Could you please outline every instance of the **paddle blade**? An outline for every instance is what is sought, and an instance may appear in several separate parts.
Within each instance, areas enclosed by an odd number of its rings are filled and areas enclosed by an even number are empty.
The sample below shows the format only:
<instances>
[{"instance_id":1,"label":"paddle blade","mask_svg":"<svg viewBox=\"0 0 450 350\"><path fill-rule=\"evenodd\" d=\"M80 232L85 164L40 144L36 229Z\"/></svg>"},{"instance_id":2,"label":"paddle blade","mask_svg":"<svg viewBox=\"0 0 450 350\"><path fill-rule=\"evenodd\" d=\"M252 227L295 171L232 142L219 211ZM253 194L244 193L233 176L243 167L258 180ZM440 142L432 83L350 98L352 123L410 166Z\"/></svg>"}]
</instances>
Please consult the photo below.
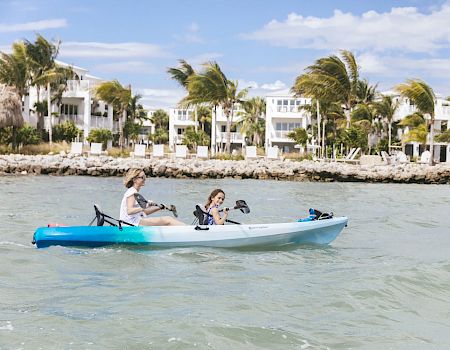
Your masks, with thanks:
<instances>
[{"instance_id":1,"label":"paddle blade","mask_svg":"<svg viewBox=\"0 0 450 350\"><path fill-rule=\"evenodd\" d=\"M178 215L177 210L175 206L176 205L170 205L170 207L168 209L173 213L174 217L176 217L177 219Z\"/></svg>"},{"instance_id":2,"label":"paddle blade","mask_svg":"<svg viewBox=\"0 0 450 350\"><path fill-rule=\"evenodd\" d=\"M134 193L134 196L139 206L144 209L147 208L147 201L142 195L138 193Z\"/></svg>"},{"instance_id":3,"label":"paddle blade","mask_svg":"<svg viewBox=\"0 0 450 350\"><path fill-rule=\"evenodd\" d=\"M247 204L244 200L237 200L236 203L235 209L240 209L241 212L245 214L249 214L250 213L250 209Z\"/></svg>"}]
</instances>

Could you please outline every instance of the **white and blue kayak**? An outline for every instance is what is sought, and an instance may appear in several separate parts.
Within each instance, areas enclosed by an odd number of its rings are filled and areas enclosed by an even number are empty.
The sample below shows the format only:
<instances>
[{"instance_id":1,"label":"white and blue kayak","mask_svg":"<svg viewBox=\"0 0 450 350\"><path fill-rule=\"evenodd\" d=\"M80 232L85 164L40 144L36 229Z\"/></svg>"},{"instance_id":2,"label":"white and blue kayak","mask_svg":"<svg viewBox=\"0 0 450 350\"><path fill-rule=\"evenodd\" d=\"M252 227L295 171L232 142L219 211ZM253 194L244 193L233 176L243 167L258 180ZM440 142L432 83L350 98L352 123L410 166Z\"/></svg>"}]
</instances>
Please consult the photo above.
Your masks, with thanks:
<instances>
[{"instance_id":1,"label":"white and blue kayak","mask_svg":"<svg viewBox=\"0 0 450 350\"><path fill-rule=\"evenodd\" d=\"M348 222L347 217L335 217L324 220L284 223L258 224L195 226L71 226L41 227L35 231L33 242L39 248L47 247L55 245L64 246L97 247L112 245L133 245L163 248L199 246L229 248L273 246L281 246L293 244L318 244L322 245L331 243L341 232Z\"/></svg>"}]
</instances>

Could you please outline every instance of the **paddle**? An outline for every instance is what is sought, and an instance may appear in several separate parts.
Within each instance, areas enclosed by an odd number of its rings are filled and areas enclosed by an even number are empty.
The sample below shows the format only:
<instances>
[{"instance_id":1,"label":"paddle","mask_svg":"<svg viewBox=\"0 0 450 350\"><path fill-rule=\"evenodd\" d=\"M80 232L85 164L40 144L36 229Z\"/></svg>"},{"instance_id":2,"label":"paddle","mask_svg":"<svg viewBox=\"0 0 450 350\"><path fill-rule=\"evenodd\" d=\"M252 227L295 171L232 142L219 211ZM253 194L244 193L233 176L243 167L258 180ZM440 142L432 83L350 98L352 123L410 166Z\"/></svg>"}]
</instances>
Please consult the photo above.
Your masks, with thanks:
<instances>
[{"instance_id":1,"label":"paddle","mask_svg":"<svg viewBox=\"0 0 450 350\"><path fill-rule=\"evenodd\" d=\"M172 212L174 216L174 217L178 217L177 209L176 209L175 205L172 205L168 206L163 204L159 204L152 202L147 201L141 194L135 192L134 196L140 207L144 209L149 207L150 206L157 206L161 209L165 209Z\"/></svg>"},{"instance_id":2,"label":"paddle","mask_svg":"<svg viewBox=\"0 0 450 350\"><path fill-rule=\"evenodd\" d=\"M228 208L228 210L234 210L239 209L242 213L246 214L250 213L250 209L247 204L244 200L238 200L237 199L236 204L233 208ZM220 209L219 212L222 212L226 209L224 208L225 209Z\"/></svg>"}]
</instances>

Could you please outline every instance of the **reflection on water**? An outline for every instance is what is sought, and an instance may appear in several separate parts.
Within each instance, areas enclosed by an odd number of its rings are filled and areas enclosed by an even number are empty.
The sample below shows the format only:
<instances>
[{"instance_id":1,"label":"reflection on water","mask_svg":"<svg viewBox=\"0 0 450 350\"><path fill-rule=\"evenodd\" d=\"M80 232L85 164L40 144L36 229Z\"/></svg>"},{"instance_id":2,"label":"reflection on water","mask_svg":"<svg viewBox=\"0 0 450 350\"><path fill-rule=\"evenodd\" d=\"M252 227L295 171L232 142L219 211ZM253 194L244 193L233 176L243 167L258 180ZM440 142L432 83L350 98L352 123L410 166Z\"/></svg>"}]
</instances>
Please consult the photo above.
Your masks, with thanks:
<instances>
[{"instance_id":1,"label":"reflection on water","mask_svg":"<svg viewBox=\"0 0 450 350\"><path fill-rule=\"evenodd\" d=\"M236 348L300 349L450 348L450 339L448 335L450 289L449 236L450 218L448 211L450 192L449 186L339 183L303 183L266 181L150 179L142 191L143 195L156 201L175 204L182 220L192 223L194 203L204 202L211 189L218 187L226 191L226 205L232 206L236 199L245 199L251 209L249 216L233 210L231 219L247 223L291 221L306 215L308 208L312 207L350 217L349 225L330 247L308 246L261 250L197 248L154 250L121 247L94 249L52 247L38 251L30 243L35 227L49 223L86 224L93 218L93 203L97 203L108 213L117 216L123 191L122 178L56 177L0 177L0 219L3 224L0 239L0 348L84 348L170 349L199 348L225 349Z\"/></svg>"}]
</instances>

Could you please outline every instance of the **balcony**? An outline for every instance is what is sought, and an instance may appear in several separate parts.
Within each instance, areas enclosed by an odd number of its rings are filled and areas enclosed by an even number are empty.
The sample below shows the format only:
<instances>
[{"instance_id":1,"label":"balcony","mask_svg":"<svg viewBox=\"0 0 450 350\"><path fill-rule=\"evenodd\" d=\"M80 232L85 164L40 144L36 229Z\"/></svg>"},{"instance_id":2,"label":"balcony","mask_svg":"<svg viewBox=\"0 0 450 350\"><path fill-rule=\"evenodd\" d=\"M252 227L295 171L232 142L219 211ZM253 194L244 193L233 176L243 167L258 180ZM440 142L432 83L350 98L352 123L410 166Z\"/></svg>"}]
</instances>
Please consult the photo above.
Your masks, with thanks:
<instances>
[{"instance_id":1,"label":"balcony","mask_svg":"<svg viewBox=\"0 0 450 350\"><path fill-rule=\"evenodd\" d=\"M241 134L237 132L231 132L230 135L230 141L233 143L242 143L244 140L244 136ZM226 143L227 137L227 133L225 132L221 132L217 134L217 138L216 138L219 142Z\"/></svg>"},{"instance_id":2,"label":"balcony","mask_svg":"<svg viewBox=\"0 0 450 350\"><path fill-rule=\"evenodd\" d=\"M287 136L291 131L284 131L276 130L278 131L274 131L271 135L271 138L274 139L281 140L287 142L295 142Z\"/></svg>"},{"instance_id":3,"label":"balcony","mask_svg":"<svg viewBox=\"0 0 450 350\"><path fill-rule=\"evenodd\" d=\"M110 123L107 117L97 116L92 116L91 114L91 118L90 127L93 128L110 129Z\"/></svg>"},{"instance_id":4,"label":"balcony","mask_svg":"<svg viewBox=\"0 0 450 350\"><path fill-rule=\"evenodd\" d=\"M276 111L280 113L295 113L299 112L299 106L277 106Z\"/></svg>"},{"instance_id":5,"label":"balcony","mask_svg":"<svg viewBox=\"0 0 450 350\"><path fill-rule=\"evenodd\" d=\"M71 95L75 95L79 92L84 92L89 91L90 87L90 82L86 80L69 80L67 84L67 87L65 93Z\"/></svg>"}]
</instances>

